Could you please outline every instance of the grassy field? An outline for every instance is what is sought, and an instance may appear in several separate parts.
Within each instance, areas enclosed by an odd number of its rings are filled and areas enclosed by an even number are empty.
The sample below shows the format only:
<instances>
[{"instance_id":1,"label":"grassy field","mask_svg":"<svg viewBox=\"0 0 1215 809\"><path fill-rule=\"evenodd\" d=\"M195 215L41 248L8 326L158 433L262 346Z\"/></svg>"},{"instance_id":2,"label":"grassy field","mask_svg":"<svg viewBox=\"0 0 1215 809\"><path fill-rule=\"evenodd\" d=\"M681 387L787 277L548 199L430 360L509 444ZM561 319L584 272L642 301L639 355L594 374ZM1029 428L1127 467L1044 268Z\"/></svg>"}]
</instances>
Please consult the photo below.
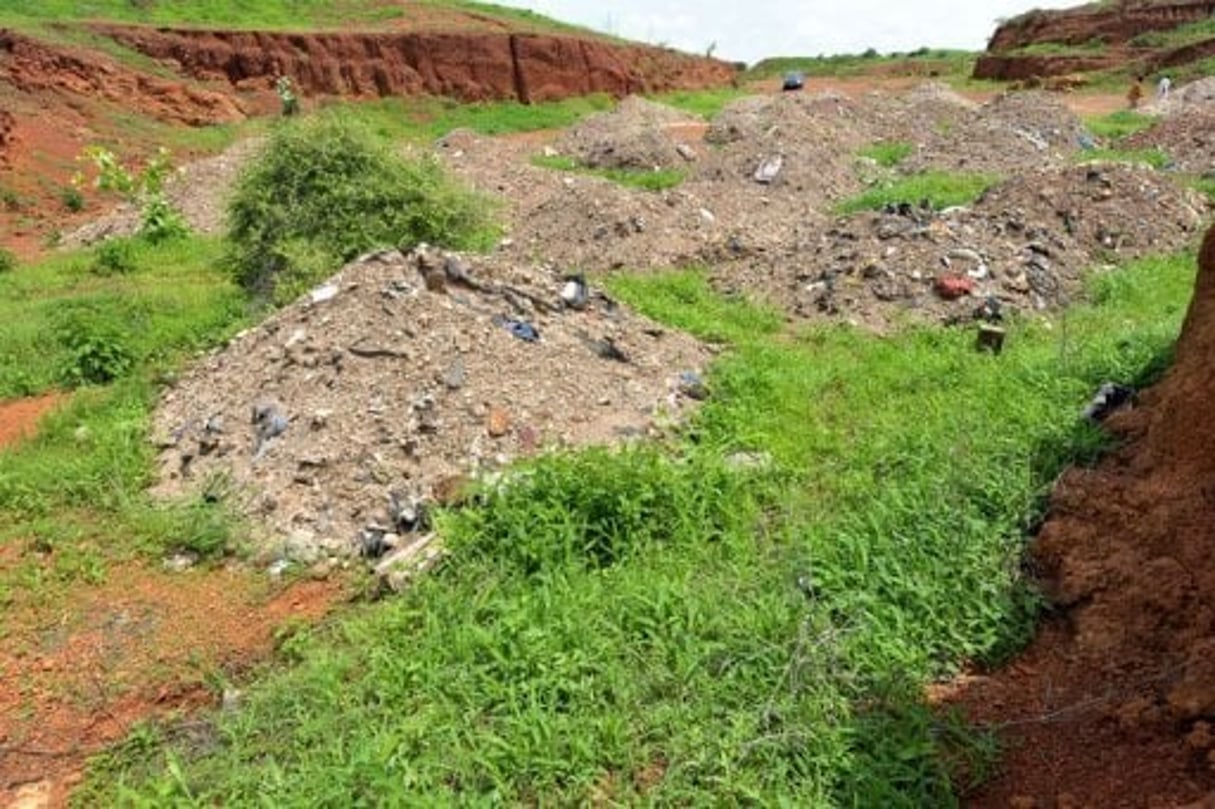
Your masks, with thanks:
<instances>
[{"instance_id":1,"label":"grassy field","mask_svg":"<svg viewBox=\"0 0 1215 809\"><path fill-rule=\"evenodd\" d=\"M1152 259L1092 280L1092 302L1051 323L1015 321L1004 355L976 354L967 330L916 329L885 339L842 328L787 328L776 313L714 294L700 272L613 276L610 289L659 320L729 346L709 375L710 399L692 425L666 443L619 452L593 451L545 457L515 474L468 509L439 516L451 554L447 565L400 598L358 608L330 625L294 635L282 645L280 661L251 684L245 709L215 717L209 733L180 736L170 727L145 726L96 764L82 799L88 802L310 805L333 803L735 803L877 806L950 805L960 787L984 776L996 753L990 740L923 706L922 685L955 672L964 660L1003 660L1028 637L1037 605L1018 568L1026 530L1037 518L1052 480L1066 464L1093 460L1106 440L1077 416L1096 384L1111 379L1141 384L1165 367L1192 280L1193 256Z\"/></svg>"},{"instance_id":2,"label":"grassy field","mask_svg":"<svg viewBox=\"0 0 1215 809\"><path fill-rule=\"evenodd\" d=\"M890 74L932 76L943 80L968 77L973 70L976 53L965 51L922 48L906 54L896 53L882 55L873 50L860 54L845 54L811 57L781 57L766 59L754 65L743 74L742 78L747 81L775 78L793 71L801 72L807 76L820 77L828 76L835 77L856 76L886 72Z\"/></svg>"},{"instance_id":3,"label":"grassy field","mask_svg":"<svg viewBox=\"0 0 1215 809\"><path fill-rule=\"evenodd\" d=\"M602 36L591 30L561 22L531 11L466 0L420 0L410 4L381 2L374 0L264 0L252 3L245 0L43 0L0 0L0 22L23 24L41 21L66 22L98 19L161 25L182 24L247 29L277 29L310 30L359 26L369 27L395 22L408 23L417 13L413 8L431 6L477 15L509 24L517 30Z\"/></svg>"},{"instance_id":4,"label":"grassy field","mask_svg":"<svg viewBox=\"0 0 1215 809\"><path fill-rule=\"evenodd\" d=\"M120 273L98 261L100 253L80 252L0 275L0 400L60 388L77 388L69 403L51 416L35 439L0 453L0 544L17 543L35 551L0 574L0 607L17 597L38 598L53 584L98 579L113 560L186 549L208 554L223 552L230 538L230 518L222 507L196 502L155 506L144 492L152 477L152 448L147 438L150 413L160 382L170 377L186 358L231 334L250 317L244 297L217 267L220 246L216 241L193 238L153 246L134 242Z\"/></svg>"}]
</instances>

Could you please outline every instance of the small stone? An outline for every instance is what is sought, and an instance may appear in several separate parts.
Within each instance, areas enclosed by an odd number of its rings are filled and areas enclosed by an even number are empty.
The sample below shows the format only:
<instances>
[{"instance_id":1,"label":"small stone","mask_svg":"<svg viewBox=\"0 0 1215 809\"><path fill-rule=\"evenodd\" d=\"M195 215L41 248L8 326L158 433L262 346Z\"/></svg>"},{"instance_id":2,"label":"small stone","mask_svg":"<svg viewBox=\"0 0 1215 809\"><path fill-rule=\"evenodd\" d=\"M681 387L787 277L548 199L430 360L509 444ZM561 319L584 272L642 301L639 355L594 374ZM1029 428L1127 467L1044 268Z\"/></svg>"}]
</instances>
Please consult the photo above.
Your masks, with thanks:
<instances>
[{"instance_id":1,"label":"small stone","mask_svg":"<svg viewBox=\"0 0 1215 809\"><path fill-rule=\"evenodd\" d=\"M453 391L462 388L465 382L465 367L462 359L457 358L447 369L442 376L442 381L446 388Z\"/></svg>"},{"instance_id":2,"label":"small stone","mask_svg":"<svg viewBox=\"0 0 1215 809\"><path fill-rule=\"evenodd\" d=\"M486 429L489 436L494 438L498 438L507 434L510 429L510 418L509 413L504 409L493 405L490 409L486 419Z\"/></svg>"},{"instance_id":3,"label":"small stone","mask_svg":"<svg viewBox=\"0 0 1215 809\"><path fill-rule=\"evenodd\" d=\"M195 566L200 558L198 554L191 552L179 552L165 559L162 564L163 568L167 571L177 573L183 572Z\"/></svg>"},{"instance_id":4,"label":"small stone","mask_svg":"<svg viewBox=\"0 0 1215 809\"><path fill-rule=\"evenodd\" d=\"M772 183L779 174L783 166L783 156L779 154L775 154L764 159L757 168L754 174L754 181L760 184L767 185Z\"/></svg>"},{"instance_id":5,"label":"small stone","mask_svg":"<svg viewBox=\"0 0 1215 809\"><path fill-rule=\"evenodd\" d=\"M691 162L697 160L697 154L693 148L687 144L683 143L676 144L676 152L685 160Z\"/></svg>"},{"instance_id":6,"label":"small stone","mask_svg":"<svg viewBox=\"0 0 1215 809\"><path fill-rule=\"evenodd\" d=\"M333 284L326 284L311 291L309 296L311 303L318 304L332 299L338 295L339 291L338 287Z\"/></svg>"},{"instance_id":7,"label":"small stone","mask_svg":"<svg viewBox=\"0 0 1215 809\"><path fill-rule=\"evenodd\" d=\"M238 711L243 707L244 695L242 691L231 687L226 687L223 692L221 706L222 711L229 713L233 713Z\"/></svg>"}]
</instances>

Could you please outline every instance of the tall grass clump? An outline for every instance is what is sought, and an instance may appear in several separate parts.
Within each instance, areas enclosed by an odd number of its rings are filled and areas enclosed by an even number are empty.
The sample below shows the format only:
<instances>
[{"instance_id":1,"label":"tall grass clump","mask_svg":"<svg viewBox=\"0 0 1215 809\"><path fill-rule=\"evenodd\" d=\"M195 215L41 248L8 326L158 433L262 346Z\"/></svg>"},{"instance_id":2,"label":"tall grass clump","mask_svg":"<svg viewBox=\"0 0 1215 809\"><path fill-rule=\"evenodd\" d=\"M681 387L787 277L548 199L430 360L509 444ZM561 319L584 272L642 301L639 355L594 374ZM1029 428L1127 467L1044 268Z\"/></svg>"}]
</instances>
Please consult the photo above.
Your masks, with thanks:
<instances>
[{"instance_id":1,"label":"tall grass clump","mask_svg":"<svg viewBox=\"0 0 1215 809\"><path fill-rule=\"evenodd\" d=\"M388 146L365 132L331 118L286 123L273 134L263 152L240 179L229 208L230 261L236 279L245 289L278 302L285 302L365 251L386 247L410 248L421 241L457 249L486 248L493 235L488 202L450 182L435 160L408 160L393 153Z\"/></svg>"}]
</instances>

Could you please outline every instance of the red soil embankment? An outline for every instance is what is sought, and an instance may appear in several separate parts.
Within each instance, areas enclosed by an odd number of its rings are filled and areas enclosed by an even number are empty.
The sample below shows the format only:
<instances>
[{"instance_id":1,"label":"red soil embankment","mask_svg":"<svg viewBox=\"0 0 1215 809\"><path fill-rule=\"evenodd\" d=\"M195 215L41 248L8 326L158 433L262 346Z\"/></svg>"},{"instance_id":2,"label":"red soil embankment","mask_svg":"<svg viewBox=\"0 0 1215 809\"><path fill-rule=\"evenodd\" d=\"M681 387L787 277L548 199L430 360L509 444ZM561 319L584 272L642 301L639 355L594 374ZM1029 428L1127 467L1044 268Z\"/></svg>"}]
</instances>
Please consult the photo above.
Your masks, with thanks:
<instances>
[{"instance_id":1,"label":"red soil embankment","mask_svg":"<svg viewBox=\"0 0 1215 809\"><path fill-rule=\"evenodd\" d=\"M535 102L599 92L615 95L720 86L734 81L736 69L728 63L649 46L629 45L573 37L532 34L475 34L422 32L293 34L289 33L214 31L105 25L93 30L165 63L196 79L225 81L236 87L265 87L279 75L290 76L304 94L356 97L427 94L452 96L467 101L506 99Z\"/></svg>"},{"instance_id":2,"label":"red soil embankment","mask_svg":"<svg viewBox=\"0 0 1215 809\"><path fill-rule=\"evenodd\" d=\"M1032 549L1046 593L1058 610L1023 657L1005 670L964 683L955 698L974 719L999 729L1010 747L999 776L972 799L972 806L1098 806L1102 807L1215 806L1215 420L1210 419L1210 403L1215 400L1215 226L1208 232L1201 253L1195 291L1177 346L1175 364L1163 381L1142 395L1138 406L1114 415L1107 424L1127 442L1093 469L1073 469L1063 476L1054 494L1048 518Z\"/></svg>"}]
</instances>

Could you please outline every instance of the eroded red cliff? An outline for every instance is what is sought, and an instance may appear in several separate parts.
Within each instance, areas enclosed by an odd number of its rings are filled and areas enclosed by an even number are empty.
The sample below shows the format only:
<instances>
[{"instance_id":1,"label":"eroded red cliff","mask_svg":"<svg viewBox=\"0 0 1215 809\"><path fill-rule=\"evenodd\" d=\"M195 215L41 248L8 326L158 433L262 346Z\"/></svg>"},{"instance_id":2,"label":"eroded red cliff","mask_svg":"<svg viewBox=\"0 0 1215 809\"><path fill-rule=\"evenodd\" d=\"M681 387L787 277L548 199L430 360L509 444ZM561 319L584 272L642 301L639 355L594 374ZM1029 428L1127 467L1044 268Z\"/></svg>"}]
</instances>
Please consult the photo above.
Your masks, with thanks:
<instances>
[{"instance_id":1,"label":"eroded red cliff","mask_svg":"<svg viewBox=\"0 0 1215 809\"><path fill-rule=\"evenodd\" d=\"M659 48L543 34L347 33L293 34L289 33L214 31L105 25L94 30L169 65L195 80L224 80L237 88L262 87L279 75L290 76L304 94L358 97L428 94L453 96L465 101L516 99L524 102L543 101L596 92L618 95L720 86L734 81L735 67L727 63Z\"/></svg>"}]
</instances>

